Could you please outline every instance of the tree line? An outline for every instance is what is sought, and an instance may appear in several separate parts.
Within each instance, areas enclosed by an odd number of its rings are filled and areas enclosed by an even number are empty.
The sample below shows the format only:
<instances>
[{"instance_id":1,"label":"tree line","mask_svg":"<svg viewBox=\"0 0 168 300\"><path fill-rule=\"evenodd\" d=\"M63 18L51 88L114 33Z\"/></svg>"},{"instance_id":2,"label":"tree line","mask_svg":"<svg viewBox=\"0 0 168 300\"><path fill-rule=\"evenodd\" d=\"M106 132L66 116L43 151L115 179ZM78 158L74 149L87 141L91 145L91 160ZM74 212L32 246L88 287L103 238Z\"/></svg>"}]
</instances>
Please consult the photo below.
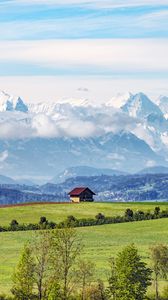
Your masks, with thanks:
<instances>
[{"instance_id":1,"label":"tree line","mask_svg":"<svg viewBox=\"0 0 168 300\"><path fill-rule=\"evenodd\" d=\"M166 279L168 274L168 246L162 244L154 246L149 249L149 256L150 260L149 267L143 260L134 244L128 245L118 252L116 257L109 257L107 265L107 278L106 282L97 277L96 267L92 260L84 259L82 253L84 249L83 243L76 230L68 227L60 230L56 229L48 231L44 231L36 232L32 241L25 244L20 256L19 261L15 269L12 277L13 283L11 290L12 296L8 297L4 295L0 295L0 300L98 300L141 300L146 299L164 300L168 299L168 284L164 289L161 296L159 283L160 279ZM147 289L154 283L154 295L147 295Z\"/></svg>"},{"instance_id":2,"label":"tree line","mask_svg":"<svg viewBox=\"0 0 168 300\"><path fill-rule=\"evenodd\" d=\"M98 226L96 225L113 224L119 223L132 222L146 220L150 220L164 218L168 218L168 210L161 210L159 206L155 207L153 212L148 212L150 211L145 212L141 210L138 210L134 212L129 208L127 208L123 216L119 216L107 217L102 213L98 213L95 217L96 218L86 218L78 219L72 215L68 216L65 220L57 224L56 223L52 221L48 221L45 216L42 216L39 221L39 223L19 224L20 223L16 220L12 220L10 224L7 226L0 226L0 232L11 231L17 231L38 230L42 230L58 228L73 227Z\"/></svg>"}]
</instances>

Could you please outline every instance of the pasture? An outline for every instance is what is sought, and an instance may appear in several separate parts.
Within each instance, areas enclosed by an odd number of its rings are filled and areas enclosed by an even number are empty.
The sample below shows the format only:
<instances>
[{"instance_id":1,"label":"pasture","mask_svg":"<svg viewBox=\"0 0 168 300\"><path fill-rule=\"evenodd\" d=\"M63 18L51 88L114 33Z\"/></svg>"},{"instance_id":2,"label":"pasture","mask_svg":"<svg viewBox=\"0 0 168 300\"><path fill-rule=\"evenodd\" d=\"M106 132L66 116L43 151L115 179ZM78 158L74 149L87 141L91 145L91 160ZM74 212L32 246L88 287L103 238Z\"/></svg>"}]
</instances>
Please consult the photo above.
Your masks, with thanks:
<instances>
[{"instance_id":1,"label":"pasture","mask_svg":"<svg viewBox=\"0 0 168 300\"><path fill-rule=\"evenodd\" d=\"M143 203L145 202L135 203L108 203L100 202L102 203L94 202L90 203L86 203L72 204L73 203L51 204L39 204L20 206L6 207L0 208L0 226L8 225L12 221L10 220L16 219L20 223L26 223L24 224L33 223L38 223L41 216L45 216L49 220L57 223L65 219L67 216L72 215L77 218L94 218L96 214L101 213L108 217L113 216L119 215L123 215L125 210L130 207L134 211L138 210L149 211L153 211L156 206L160 206L161 210L168 209L168 202L158 203L149 202Z\"/></svg>"},{"instance_id":2,"label":"pasture","mask_svg":"<svg viewBox=\"0 0 168 300\"><path fill-rule=\"evenodd\" d=\"M130 223L115 224L92 227L85 227L76 229L84 244L84 251L82 255L94 261L97 267L97 278L101 278L107 281L108 258L115 255L121 248L133 242L139 249L141 255L146 262L149 262L149 247L158 243L168 243L168 219L159 219L157 220L145 221ZM48 219L55 221L64 219L68 215L72 214L77 217L93 217L96 213L101 212L108 216L115 214L122 214L127 207L134 209L151 210L157 205L155 204L133 204L129 203L125 204L95 203L86 203L88 204L70 205L46 205L42 206L38 205L30 207L24 207L6 208L0 209L2 219L5 224L8 224L10 220L14 218L21 222L36 222L41 215L45 215ZM20 252L25 242L34 238L34 234L33 230L28 232L10 232L0 233L0 293L4 292L9 293L12 282L11 278L15 265L17 264ZM167 207L167 205L159 203L159 206L163 208ZM6 211L6 221L4 213Z\"/></svg>"}]
</instances>

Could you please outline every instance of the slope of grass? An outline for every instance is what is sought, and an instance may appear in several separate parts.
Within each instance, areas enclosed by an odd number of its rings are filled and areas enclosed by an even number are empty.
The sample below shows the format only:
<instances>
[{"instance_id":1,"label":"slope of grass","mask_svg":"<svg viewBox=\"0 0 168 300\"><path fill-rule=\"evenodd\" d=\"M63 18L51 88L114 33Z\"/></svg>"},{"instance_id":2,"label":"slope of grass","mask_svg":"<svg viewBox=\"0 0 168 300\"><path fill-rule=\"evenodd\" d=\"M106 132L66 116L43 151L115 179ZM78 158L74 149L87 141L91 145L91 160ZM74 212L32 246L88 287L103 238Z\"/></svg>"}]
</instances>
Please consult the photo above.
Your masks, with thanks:
<instances>
[{"instance_id":1,"label":"slope of grass","mask_svg":"<svg viewBox=\"0 0 168 300\"><path fill-rule=\"evenodd\" d=\"M107 275L108 258L115 255L123 247L133 242L138 247L142 256L145 261L149 262L148 258L149 256L149 247L157 243L168 243L168 219L159 219L157 220L145 221L130 223L115 224L92 227L77 228L76 230L81 237L85 246L83 255L95 262L98 270L97 277L101 277L106 281ZM17 263L20 251L26 241L34 239L34 232L12 232L0 233L0 292L9 292L12 282L11 277L14 267Z\"/></svg>"},{"instance_id":2,"label":"slope of grass","mask_svg":"<svg viewBox=\"0 0 168 300\"><path fill-rule=\"evenodd\" d=\"M136 211L136 210L153 211L155 206L159 206L163 209L168 209L168 202L162 203L147 203L141 202L143 203L90 203L70 204L72 203L66 204L41 204L28 206L24 206L10 207L0 208L0 226L7 225L12 221L10 220L16 219L20 223L37 223L41 216L46 216L48 220L53 221L57 223L65 219L68 215L72 215L78 218L94 218L97 213L103 213L105 216L122 215L128 207Z\"/></svg>"}]
</instances>

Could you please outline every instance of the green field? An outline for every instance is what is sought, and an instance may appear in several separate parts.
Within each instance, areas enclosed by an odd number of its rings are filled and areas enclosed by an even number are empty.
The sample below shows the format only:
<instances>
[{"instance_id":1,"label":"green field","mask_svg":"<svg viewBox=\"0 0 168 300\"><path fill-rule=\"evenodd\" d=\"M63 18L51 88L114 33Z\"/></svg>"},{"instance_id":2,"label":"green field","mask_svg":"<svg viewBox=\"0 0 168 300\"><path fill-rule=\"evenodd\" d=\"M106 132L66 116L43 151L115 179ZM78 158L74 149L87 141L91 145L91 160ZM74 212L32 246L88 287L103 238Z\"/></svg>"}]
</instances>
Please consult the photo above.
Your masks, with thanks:
<instances>
[{"instance_id":1,"label":"green field","mask_svg":"<svg viewBox=\"0 0 168 300\"><path fill-rule=\"evenodd\" d=\"M106 216L123 215L125 210L129 208L133 209L134 211L139 210L149 211L153 211L155 206L159 206L163 209L168 209L168 202L162 203L147 203L141 202L143 203L85 203L75 204L69 203L71 204L46 204L26 206L21 206L0 208L0 226L7 225L12 221L10 220L16 219L20 223L37 223L41 216L45 216L50 221L59 222L65 219L67 216L72 215L78 218L94 218L96 214L101 212Z\"/></svg>"},{"instance_id":2,"label":"green field","mask_svg":"<svg viewBox=\"0 0 168 300\"><path fill-rule=\"evenodd\" d=\"M157 220L145 221L130 223L115 224L92 227L77 228L76 230L82 238L85 248L83 255L88 258L92 259L96 263L97 269L97 277L101 277L106 281L107 275L108 258L114 255L124 246L133 243L138 247L142 256L145 261L148 261L149 251L149 246L159 243L168 243L168 219L159 219ZM55 221L63 219L68 215L72 214L77 217L95 216L96 213L101 212L108 216L113 214L121 214L128 207L135 209L150 210L152 211L156 204L118 204L86 203L88 204L68 205L63 204L57 205L38 205L30 207L4 208L0 210L1 220L1 224L8 224L10 220L14 218L19 220L21 222L33 222L37 221L41 215L45 215L49 219ZM0 293L5 292L9 292L11 285L11 277L14 267L17 263L20 251L25 241L33 239L33 231L27 232L14 232L0 233ZM167 207L167 204L158 204L164 208Z\"/></svg>"}]
</instances>

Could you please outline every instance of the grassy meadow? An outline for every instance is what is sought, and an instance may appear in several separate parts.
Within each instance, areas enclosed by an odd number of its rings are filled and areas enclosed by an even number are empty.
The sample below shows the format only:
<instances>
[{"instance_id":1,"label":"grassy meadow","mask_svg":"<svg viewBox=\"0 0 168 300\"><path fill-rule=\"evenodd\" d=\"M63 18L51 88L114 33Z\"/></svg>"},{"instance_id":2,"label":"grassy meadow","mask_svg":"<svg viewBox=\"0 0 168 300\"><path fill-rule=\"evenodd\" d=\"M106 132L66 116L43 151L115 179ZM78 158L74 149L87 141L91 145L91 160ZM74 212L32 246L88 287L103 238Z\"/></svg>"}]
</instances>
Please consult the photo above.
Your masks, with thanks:
<instances>
[{"instance_id":1,"label":"grassy meadow","mask_svg":"<svg viewBox=\"0 0 168 300\"><path fill-rule=\"evenodd\" d=\"M101 213L108 217L110 216L123 215L125 210L130 207L134 211L138 210L149 211L153 211L156 206L160 206L161 209L168 209L168 202L158 203L148 202L146 203L142 202L140 203L87 203L71 204L73 203L65 204L37 204L25 206L17 206L0 208L0 226L7 225L12 221L10 220L16 219L20 223L38 223L41 216L45 216L49 221L59 222L65 219L67 216L72 215L77 218L94 218L96 214Z\"/></svg>"},{"instance_id":2,"label":"grassy meadow","mask_svg":"<svg viewBox=\"0 0 168 300\"><path fill-rule=\"evenodd\" d=\"M107 278L108 258L115 255L121 248L133 242L138 247L143 258L147 262L149 262L149 246L159 243L168 243L168 219L159 219L157 220L144 221L131 223L114 224L91 227L76 228L83 241L84 246L84 251L82 255L94 261L97 267L97 276L106 280ZM94 217L98 212L102 212L107 216L119 214L123 214L126 208L130 207L134 210L138 209L145 210L153 210L156 205L158 205L163 209L167 208L167 204L155 203L140 204L128 203L118 203L114 204L110 203L83 203L79 204L63 204L35 205L23 207L0 208L0 224L7 224L14 218L21 222L37 222L40 216L44 215L50 220L55 221L59 221L72 214L76 217ZM0 293L4 292L9 293L12 282L11 279L12 273L17 262L21 248L27 240L33 240L34 236L33 230L28 232L10 232L0 233Z\"/></svg>"}]
</instances>

